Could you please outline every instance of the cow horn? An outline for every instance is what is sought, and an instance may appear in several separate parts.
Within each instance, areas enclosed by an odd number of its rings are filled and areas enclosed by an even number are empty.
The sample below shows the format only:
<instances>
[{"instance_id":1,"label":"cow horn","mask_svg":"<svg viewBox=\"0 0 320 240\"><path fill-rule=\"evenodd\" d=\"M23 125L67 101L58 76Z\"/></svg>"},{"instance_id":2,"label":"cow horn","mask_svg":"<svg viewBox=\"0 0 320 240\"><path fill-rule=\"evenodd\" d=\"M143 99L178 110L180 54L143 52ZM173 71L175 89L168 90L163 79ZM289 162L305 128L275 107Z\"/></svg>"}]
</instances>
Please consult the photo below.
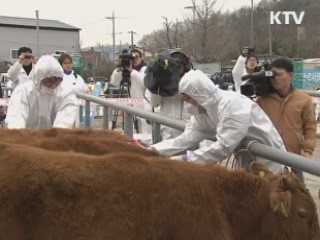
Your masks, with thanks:
<instances>
[{"instance_id":1,"label":"cow horn","mask_svg":"<svg viewBox=\"0 0 320 240\"><path fill-rule=\"evenodd\" d=\"M285 207L283 202L281 202L280 209L281 212L284 217L288 218L290 214L287 210L286 207Z\"/></svg>"}]
</instances>

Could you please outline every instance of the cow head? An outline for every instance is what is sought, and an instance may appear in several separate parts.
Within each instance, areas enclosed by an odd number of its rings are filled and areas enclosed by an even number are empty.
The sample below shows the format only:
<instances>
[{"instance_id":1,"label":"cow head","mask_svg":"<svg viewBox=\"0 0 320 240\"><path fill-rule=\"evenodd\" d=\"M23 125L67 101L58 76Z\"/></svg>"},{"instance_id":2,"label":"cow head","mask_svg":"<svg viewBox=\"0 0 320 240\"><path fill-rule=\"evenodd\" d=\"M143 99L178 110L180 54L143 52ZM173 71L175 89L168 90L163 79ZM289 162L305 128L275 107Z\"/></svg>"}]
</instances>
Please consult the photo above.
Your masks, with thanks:
<instances>
[{"instance_id":1,"label":"cow head","mask_svg":"<svg viewBox=\"0 0 320 240\"><path fill-rule=\"evenodd\" d=\"M261 164L257 162L253 162L250 167L252 172L270 183L270 191L269 198L270 206L276 219L274 222L276 223L283 233L284 239L299 240L297 239L314 240L320 240L320 232L316 206L309 192L304 185L295 175L295 174L285 169L281 175L277 176L272 173Z\"/></svg>"}]
</instances>

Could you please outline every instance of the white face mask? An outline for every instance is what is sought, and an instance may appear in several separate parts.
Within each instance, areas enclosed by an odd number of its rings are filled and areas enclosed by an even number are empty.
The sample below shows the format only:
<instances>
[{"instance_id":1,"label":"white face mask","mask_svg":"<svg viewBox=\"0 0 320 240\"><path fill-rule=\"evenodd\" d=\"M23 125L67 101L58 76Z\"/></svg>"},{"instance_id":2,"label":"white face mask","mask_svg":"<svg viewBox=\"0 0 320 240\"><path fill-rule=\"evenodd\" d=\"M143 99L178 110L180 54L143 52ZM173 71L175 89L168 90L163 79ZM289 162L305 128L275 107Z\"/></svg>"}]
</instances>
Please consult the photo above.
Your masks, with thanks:
<instances>
[{"instance_id":1,"label":"white face mask","mask_svg":"<svg viewBox=\"0 0 320 240\"><path fill-rule=\"evenodd\" d=\"M197 115L199 114L199 110L198 107L195 106L187 102L184 102L184 108L186 112L192 115Z\"/></svg>"},{"instance_id":2,"label":"white face mask","mask_svg":"<svg viewBox=\"0 0 320 240\"><path fill-rule=\"evenodd\" d=\"M46 87L46 86L41 85L40 89L40 93L48 95L56 95L58 90L58 87L54 89Z\"/></svg>"}]
</instances>

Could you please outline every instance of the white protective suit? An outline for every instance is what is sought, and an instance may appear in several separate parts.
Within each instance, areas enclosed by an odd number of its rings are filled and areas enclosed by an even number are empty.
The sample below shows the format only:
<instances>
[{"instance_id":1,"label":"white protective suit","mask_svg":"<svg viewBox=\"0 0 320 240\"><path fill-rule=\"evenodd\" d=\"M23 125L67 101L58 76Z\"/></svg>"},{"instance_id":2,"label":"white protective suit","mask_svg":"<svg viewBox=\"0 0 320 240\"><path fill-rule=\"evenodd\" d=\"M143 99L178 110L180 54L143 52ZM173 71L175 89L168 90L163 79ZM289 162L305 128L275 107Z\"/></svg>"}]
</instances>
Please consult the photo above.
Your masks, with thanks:
<instances>
[{"instance_id":1,"label":"white protective suit","mask_svg":"<svg viewBox=\"0 0 320 240\"><path fill-rule=\"evenodd\" d=\"M24 83L28 81L32 75L34 70L34 65L29 75L28 76L26 72L23 68L23 65L18 61L8 69L7 75L9 79L13 82L12 87L15 88L20 84Z\"/></svg>"},{"instance_id":2,"label":"white protective suit","mask_svg":"<svg viewBox=\"0 0 320 240\"><path fill-rule=\"evenodd\" d=\"M240 93L240 89L241 85L245 84L245 82L241 80L242 77L247 74L245 63L247 58L241 55L238 58L236 63L232 71L233 78L235 86L235 90Z\"/></svg>"},{"instance_id":3,"label":"white protective suit","mask_svg":"<svg viewBox=\"0 0 320 240\"><path fill-rule=\"evenodd\" d=\"M146 93L146 97L149 98L150 92L146 92L146 88L144 84L145 71L146 71L147 66L143 66L139 71L133 69L130 76L131 76L130 80L131 82L130 90L130 94L131 98L145 99L145 91ZM146 142L150 142L151 140L151 129L151 125L147 124L146 120L144 119L138 118L138 123L139 133L147 135L150 135L150 136L137 136L134 138L140 139ZM117 67L113 72L111 76L110 83L115 86L120 86L122 79L122 72L117 70ZM142 105L138 105L135 107L141 108L147 111L151 111L153 109L148 101L144 100L144 104Z\"/></svg>"},{"instance_id":4,"label":"white protective suit","mask_svg":"<svg viewBox=\"0 0 320 240\"><path fill-rule=\"evenodd\" d=\"M62 80L61 86L64 90L75 91L79 91L87 94L88 86L80 75L76 74L76 78L73 70L71 74L65 74L64 72L63 82Z\"/></svg>"},{"instance_id":5,"label":"white protective suit","mask_svg":"<svg viewBox=\"0 0 320 240\"><path fill-rule=\"evenodd\" d=\"M21 84L16 88L11 97L9 103L6 120L8 127L12 129L16 128L45 129L53 127L62 128L72 128L74 125L78 107L75 94L69 91L63 91L60 85L55 90L48 89L41 85L41 81L46 78L53 77L59 77L63 78L63 69L55 58L48 55L46 55L41 57L34 67L34 72L31 77L31 81Z\"/></svg>"},{"instance_id":6,"label":"white protective suit","mask_svg":"<svg viewBox=\"0 0 320 240\"><path fill-rule=\"evenodd\" d=\"M153 94L151 94L150 101L151 104L153 108L160 106L160 110L159 114L166 117L174 119L188 121L191 117L191 115L186 112L185 111L183 107L183 102L180 94L179 93L175 95L168 97L163 97L159 95ZM162 137L162 140L175 138L175 137L179 136L182 132L182 131L162 125L161 124L161 128L160 132Z\"/></svg>"},{"instance_id":7,"label":"white protective suit","mask_svg":"<svg viewBox=\"0 0 320 240\"><path fill-rule=\"evenodd\" d=\"M279 149L285 150L283 142L279 134L271 121L259 106L248 98L236 92L219 90L205 74L198 70L191 71L184 75L179 84L179 92L189 95L197 101L200 105L206 109L207 114L200 114L193 116L187 124L185 131L179 136L173 139L163 141L152 146L161 154L171 156L178 154L199 144L202 140L216 138L217 140L208 146L192 151L187 151L188 160L193 162L210 161L218 162L223 160L233 153L243 140L247 140L251 141L255 140L263 144ZM281 165L267 160L261 160L272 172L281 172Z\"/></svg>"}]
</instances>

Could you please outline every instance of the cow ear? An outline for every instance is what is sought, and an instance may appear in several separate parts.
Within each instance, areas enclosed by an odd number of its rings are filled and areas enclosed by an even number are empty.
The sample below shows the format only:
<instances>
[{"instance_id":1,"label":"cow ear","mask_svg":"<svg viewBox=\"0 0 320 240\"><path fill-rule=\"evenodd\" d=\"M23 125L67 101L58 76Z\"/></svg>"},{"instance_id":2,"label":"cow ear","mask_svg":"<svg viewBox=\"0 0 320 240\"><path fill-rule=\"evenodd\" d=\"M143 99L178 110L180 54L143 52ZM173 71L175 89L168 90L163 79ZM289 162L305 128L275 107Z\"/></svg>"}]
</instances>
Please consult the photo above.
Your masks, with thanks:
<instances>
[{"instance_id":1,"label":"cow ear","mask_svg":"<svg viewBox=\"0 0 320 240\"><path fill-rule=\"evenodd\" d=\"M279 186L283 191L289 191L294 187L294 183L292 178L289 177L291 176L281 176Z\"/></svg>"},{"instance_id":2,"label":"cow ear","mask_svg":"<svg viewBox=\"0 0 320 240\"><path fill-rule=\"evenodd\" d=\"M272 191L269 198L270 202L270 205L274 213L277 213L282 215L283 217L288 218L291 214L292 196L290 192L291 191L286 191L282 192L278 191Z\"/></svg>"},{"instance_id":3,"label":"cow ear","mask_svg":"<svg viewBox=\"0 0 320 240\"><path fill-rule=\"evenodd\" d=\"M249 168L250 172L263 178L269 181L269 182L273 182L277 177L262 164L256 161L255 161L251 163Z\"/></svg>"}]
</instances>

